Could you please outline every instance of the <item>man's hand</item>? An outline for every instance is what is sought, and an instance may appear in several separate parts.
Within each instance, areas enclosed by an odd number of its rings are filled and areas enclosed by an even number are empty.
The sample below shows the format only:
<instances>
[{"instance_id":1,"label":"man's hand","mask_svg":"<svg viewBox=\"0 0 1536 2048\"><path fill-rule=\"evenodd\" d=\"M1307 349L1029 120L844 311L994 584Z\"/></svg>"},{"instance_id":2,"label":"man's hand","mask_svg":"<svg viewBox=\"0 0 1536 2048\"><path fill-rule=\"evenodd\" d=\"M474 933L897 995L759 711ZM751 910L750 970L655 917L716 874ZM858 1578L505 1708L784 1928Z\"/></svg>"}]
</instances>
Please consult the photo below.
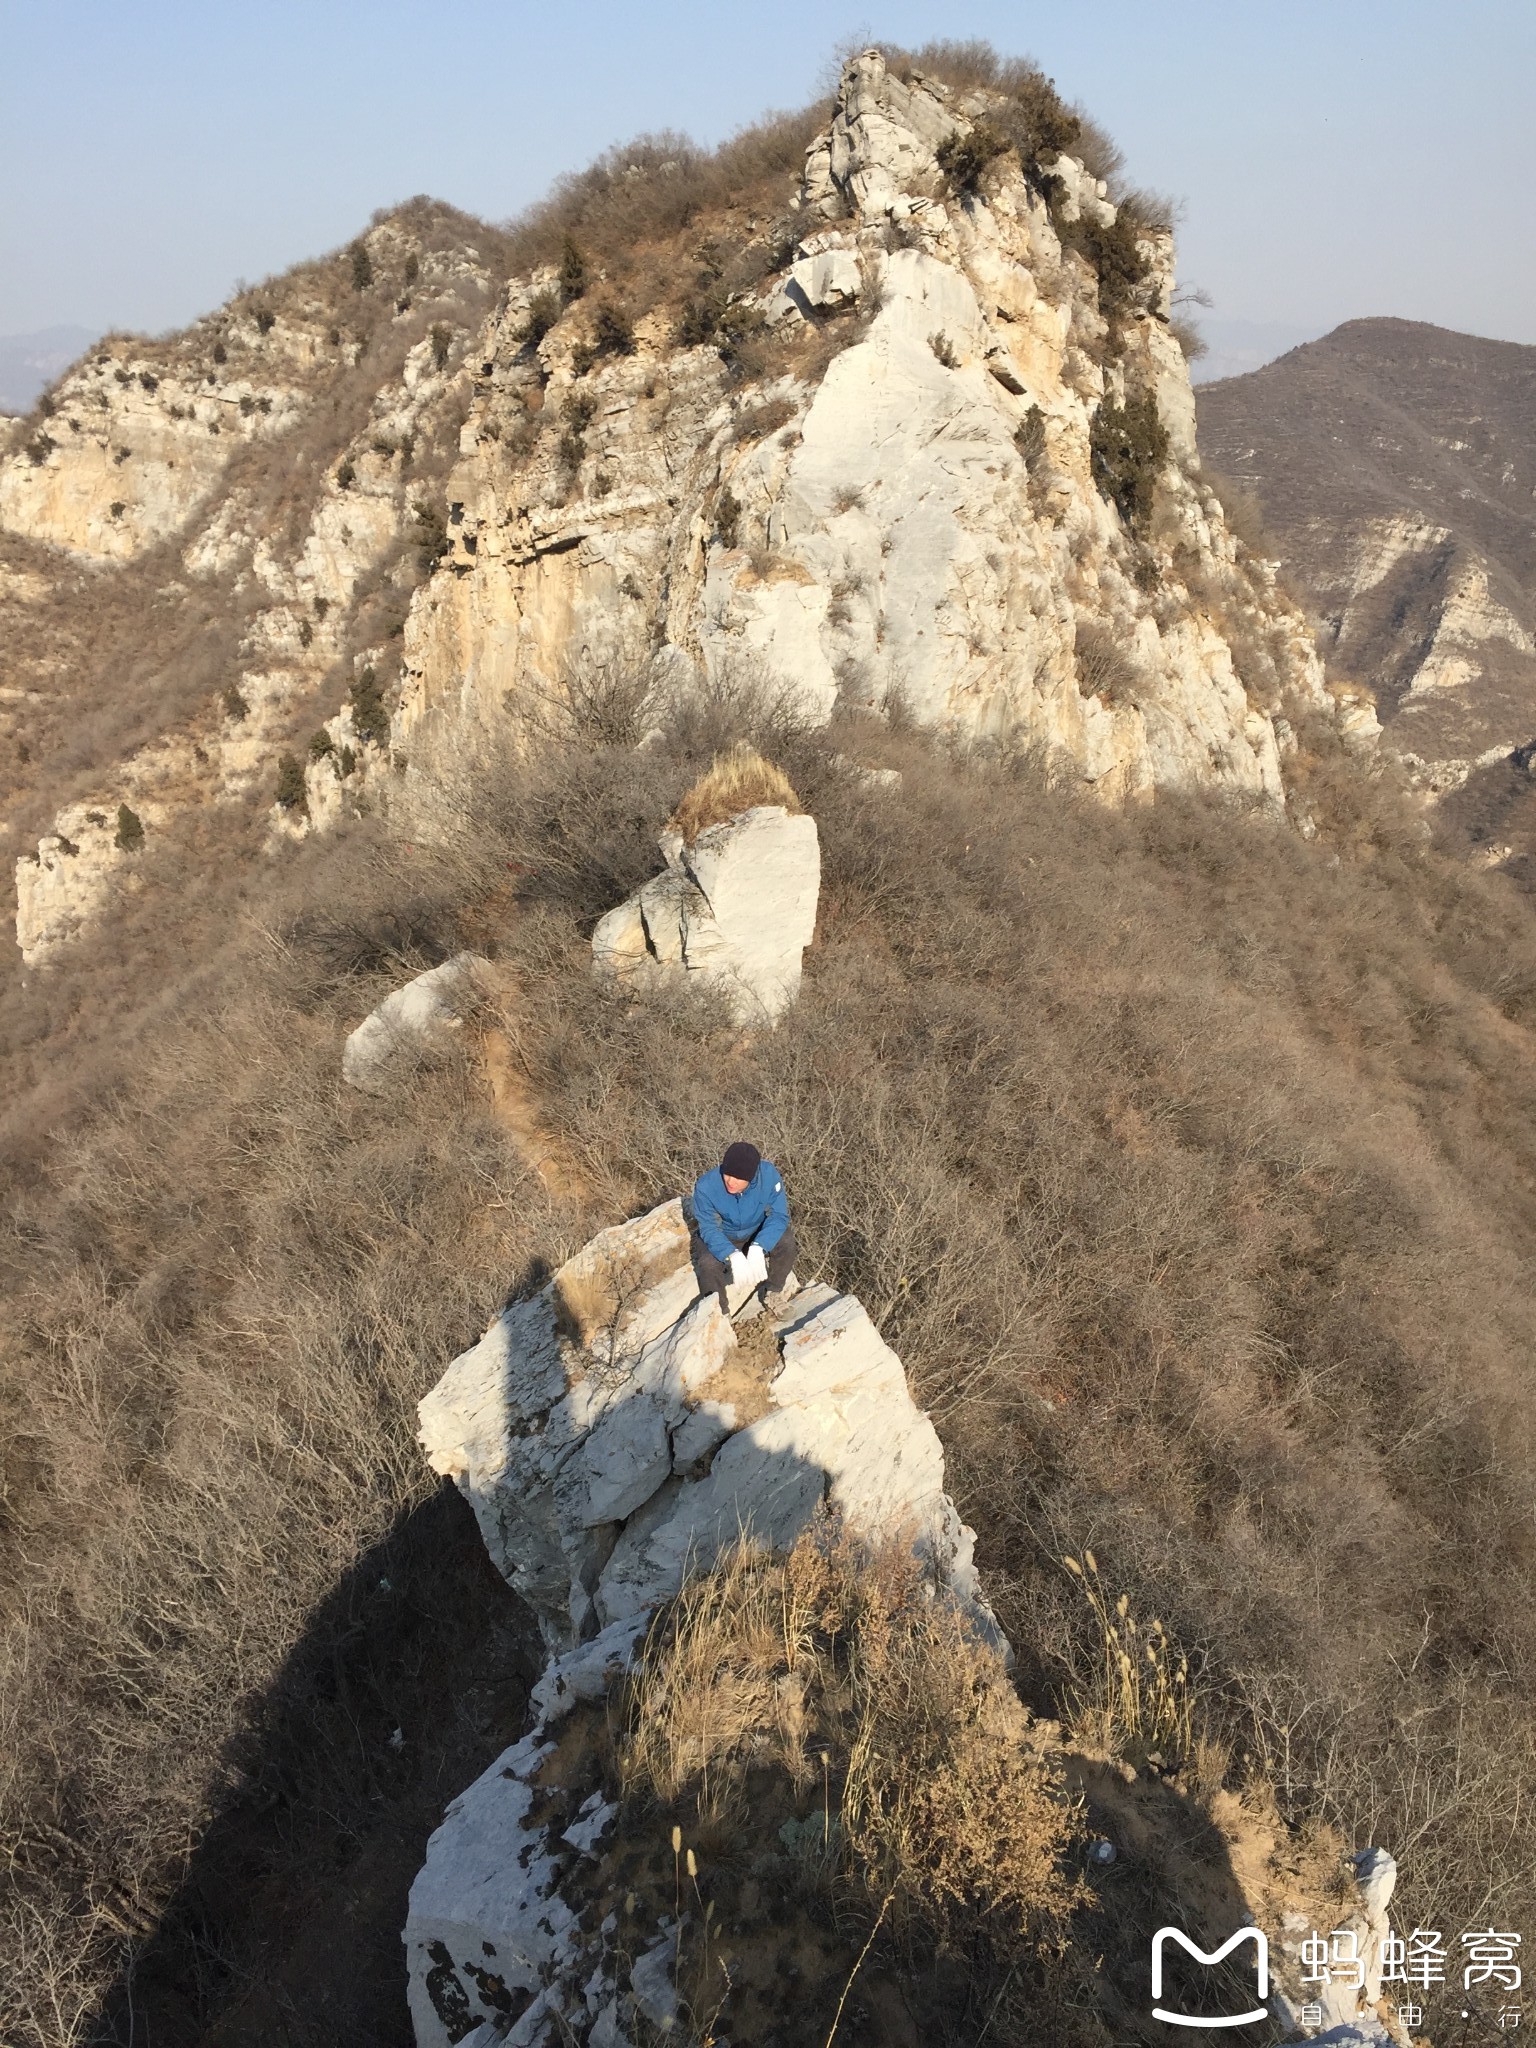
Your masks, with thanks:
<instances>
[{"instance_id":1,"label":"man's hand","mask_svg":"<svg viewBox=\"0 0 1536 2048\"><path fill-rule=\"evenodd\" d=\"M729 1262L732 1286L744 1286L752 1276L751 1262L748 1255L739 1250L732 1250Z\"/></svg>"},{"instance_id":2,"label":"man's hand","mask_svg":"<svg viewBox=\"0 0 1536 2048\"><path fill-rule=\"evenodd\" d=\"M747 1252L746 1261L749 1276L754 1284L765 1282L767 1278L767 1263L766 1256L759 1244L753 1243Z\"/></svg>"}]
</instances>

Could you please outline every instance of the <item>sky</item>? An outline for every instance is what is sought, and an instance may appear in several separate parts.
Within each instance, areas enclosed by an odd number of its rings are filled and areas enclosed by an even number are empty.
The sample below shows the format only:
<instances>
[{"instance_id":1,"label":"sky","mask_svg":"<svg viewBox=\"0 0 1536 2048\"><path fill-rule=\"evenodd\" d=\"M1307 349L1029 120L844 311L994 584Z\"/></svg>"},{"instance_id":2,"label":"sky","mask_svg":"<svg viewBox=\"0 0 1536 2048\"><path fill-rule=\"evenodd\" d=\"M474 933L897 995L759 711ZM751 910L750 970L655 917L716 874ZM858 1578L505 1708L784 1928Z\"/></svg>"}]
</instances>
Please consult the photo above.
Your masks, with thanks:
<instances>
[{"instance_id":1,"label":"sky","mask_svg":"<svg viewBox=\"0 0 1536 2048\"><path fill-rule=\"evenodd\" d=\"M1239 0L1095 0L1095 5L892 4L875 11L839 0L779 0L763 5L485 0L449 8L417 0L197 0L0 0L0 336L60 325L164 331L218 304L236 287L349 240L375 209L424 191L491 220L506 219L611 143L668 127L713 143L771 107L800 106L826 87L833 50L848 43L976 36L1037 61L1120 142L1133 180L1181 200L1180 274L1212 296L1212 334L1320 333L1348 317L1389 314L1536 344L1536 126L1528 106L1536 72L1536 0L1289 0L1275 5Z\"/></svg>"}]
</instances>

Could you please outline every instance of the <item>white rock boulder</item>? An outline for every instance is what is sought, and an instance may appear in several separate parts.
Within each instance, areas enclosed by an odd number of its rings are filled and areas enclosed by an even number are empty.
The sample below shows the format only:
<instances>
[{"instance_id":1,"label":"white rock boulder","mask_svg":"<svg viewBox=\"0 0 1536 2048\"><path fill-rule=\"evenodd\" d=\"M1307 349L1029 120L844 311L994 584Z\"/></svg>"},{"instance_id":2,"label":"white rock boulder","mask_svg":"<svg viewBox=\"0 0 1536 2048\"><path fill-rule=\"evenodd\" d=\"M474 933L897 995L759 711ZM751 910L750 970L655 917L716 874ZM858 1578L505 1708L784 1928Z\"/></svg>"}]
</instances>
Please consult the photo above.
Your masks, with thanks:
<instances>
[{"instance_id":1,"label":"white rock boulder","mask_svg":"<svg viewBox=\"0 0 1536 2048\"><path fill-rule=\"evenodd\" d=\"M699 1299L682 1202L675 1200L597 1237L538 1294L504 1311L477 1345L457 1359L420 1405L422 1441L433 1469L453 1477L473 1507L493 1562L536 1613L551 1647L564 1648L650 1611L745 1530L777 1549L787 1548L824 1502L854 1531L874 1537L903 1531L936 1577L982 1615L971 1562L971 1541L943 1490L943 1453L930 1420L912 1403L902 1368L855 1299L820 1285L802 1289L772 1326L777 1345L770 1367L745 1364L734 1327L713 1295Z\"/></svg>"},{"instance_id":2,"label":"white rock boulder","mask_svg":"<svg viewBox=\"0 0 1536 2048\"><path fill-rule=\"evenodd\" d=\"M803 951L814 935L820 880L819 839L814 819L765 804L703 831L691 846L675 833L662 835L665 869L600 921L592 937L594 964L599 972L639 984L682 984L691 976L723 992L738 1024L775 1023L799 992Z\"/></svg>"},{"instance_id":3,"label":"white rock boulder","mask_svg":"<svg viewBox=\"0 0 1536 2048\"><path fill-rule=\"evenodd\" d=\"M451 1043L478 994L485 962L464 952L417 977L390 995L349 1036L343 1049L342 1070L344 1082L367 1093L382 1094L395 1076L418 1058Z\"/></svg>"},{"instance_id":4,"label":"white rock boulder","mask_svg":"<svg viewBox=\"0 0 1536 2048\"><path fill-rule=\"evenodd\" d=\"M1312 1928L1288 1929L1270 1961L1283 1986L1271 2001L1276 2018L1289 2030L1326 2043L1391 2043L1394 2038L1375 2012L1382 1995L1390 1927L1389 1908L1397 1877L1397 1862L1385 1848L1370 1847L1349 1859L1355 1883L1355 1899L1325 1936L1333 1955L1341 1959L1338 1967L1323 1965L1323 1981L1318 1981L1317 1965L1308 1965L1301 1949L1304 1938L1318 1939ZM1315 2016L1309 2025L1302 2021L1307 2007Z\"/></svg>"}]
</instances>

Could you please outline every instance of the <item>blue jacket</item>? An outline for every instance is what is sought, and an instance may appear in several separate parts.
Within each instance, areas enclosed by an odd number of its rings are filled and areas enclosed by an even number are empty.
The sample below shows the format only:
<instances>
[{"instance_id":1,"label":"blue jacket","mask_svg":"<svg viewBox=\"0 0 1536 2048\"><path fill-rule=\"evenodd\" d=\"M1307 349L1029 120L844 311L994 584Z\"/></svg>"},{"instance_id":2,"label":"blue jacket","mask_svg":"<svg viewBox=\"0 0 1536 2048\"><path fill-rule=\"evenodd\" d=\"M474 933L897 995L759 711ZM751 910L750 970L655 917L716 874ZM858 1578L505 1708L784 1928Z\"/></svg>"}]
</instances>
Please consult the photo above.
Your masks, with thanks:
<instances>
[{"instance_id":1,"label":"blue jacket","mask_svg":"<svg viewBox=\"0 0 1536 2048\"><path fill-rule=\"evenodd\" d=\"M722 1263L728 1262L731 1252L755 1240L766 1254L778 1244L789 1224L789 1211L781 1177L775 1164L764 1158L752 1182L737 1196L727 1190L719 1168L712 1169L698 1178L693 1188L693 1206L698 1231L707 1249Z\"/></svg>"}]
</instances>

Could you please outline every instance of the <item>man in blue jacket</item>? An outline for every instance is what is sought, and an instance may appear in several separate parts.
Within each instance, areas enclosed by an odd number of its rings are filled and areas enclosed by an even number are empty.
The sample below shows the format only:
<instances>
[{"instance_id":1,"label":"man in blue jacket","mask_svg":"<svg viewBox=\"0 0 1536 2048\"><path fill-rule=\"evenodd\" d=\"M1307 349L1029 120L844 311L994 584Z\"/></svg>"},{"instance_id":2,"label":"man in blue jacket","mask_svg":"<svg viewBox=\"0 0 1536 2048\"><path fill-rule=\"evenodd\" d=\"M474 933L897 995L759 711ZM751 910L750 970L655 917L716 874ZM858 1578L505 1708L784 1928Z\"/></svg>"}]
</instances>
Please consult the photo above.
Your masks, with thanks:
<instances>
[{"instance_id":1,"label":"man in blue jacket","mask_svg":"<svg viewBox=\"0 0 1536 2048\"><path fill-rule=\"evenodd\" d=\"M693 1188L690 1254L702 1294L717 1293L723 1309L727 1309L727 1288L750 1281L765 1285L766 1306L777 1314L793 1291L789 1285L797 1249L780 1171L751 1144L738 1140L727 1147L719 1167L700 1175Z\"/></svg>"}]
</instances>

